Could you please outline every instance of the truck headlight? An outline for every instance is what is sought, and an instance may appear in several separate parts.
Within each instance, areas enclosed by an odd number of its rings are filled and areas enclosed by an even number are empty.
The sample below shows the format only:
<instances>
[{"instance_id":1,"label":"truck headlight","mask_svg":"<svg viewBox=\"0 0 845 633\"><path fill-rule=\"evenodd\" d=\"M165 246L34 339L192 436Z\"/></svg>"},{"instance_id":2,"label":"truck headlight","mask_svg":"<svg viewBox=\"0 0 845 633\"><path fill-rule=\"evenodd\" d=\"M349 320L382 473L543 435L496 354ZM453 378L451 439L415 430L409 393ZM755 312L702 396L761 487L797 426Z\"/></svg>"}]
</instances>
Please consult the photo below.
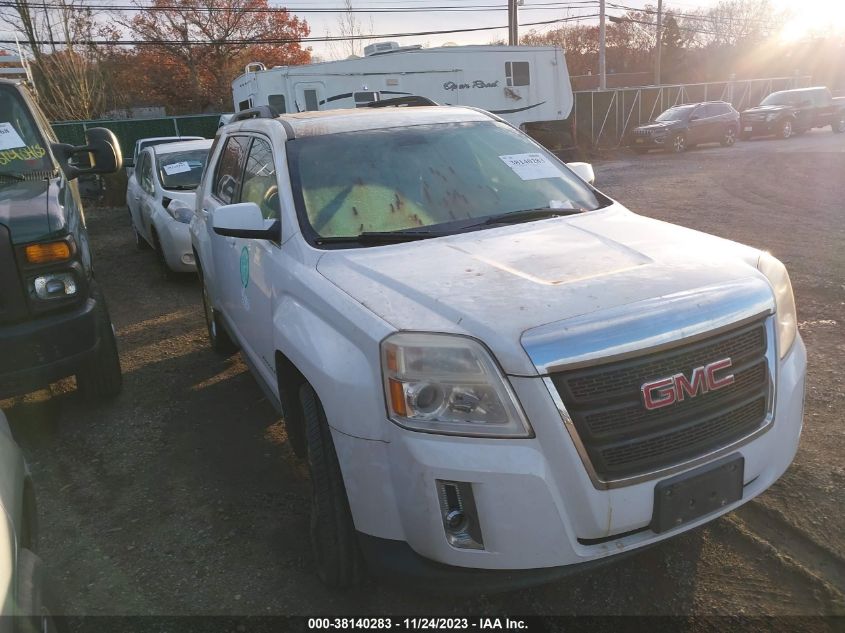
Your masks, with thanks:
<instances>
[{"instance_id":1,"label":"truck headlight","mask_svg":"<svg viewBox=\"0 0 845 633\"><path fill-rule=\"evenodd\" d=\"M182 223L189 224L194 214L194 209L183 202L179 200L172 200L165 208L168 214L175 220Z\"/></svg>"},{"instance_id":2,"label":"truck headlight","mask_svg":"<svg viewBox=\"0 0 845 633\"><path fill-rule=\"evenodd\" d=\"M515 396L489 352L477 340L455 335L401 332L387 337L381 344L382 367L387 407L391 420L403 427L419 431L454 435L500 437L531 437L532 431Z\"/></svg>"},{"instance_id":3,"label":"truck headlight","mask_svg":"<svg viewBox=\"0 0 845 633\"><path fill-rule=\"evenodd\" d=\"M75 276L69 272L62 272L58 273L49 273L35 277L32 281L32 292L38 299L45 300L64 298L76 295L78 290Z\"/></svg>"},{"instance_id":4,"label":"truck headlight","mask_svg":"<svg viewBox=\"0 0 845 633\"><path fill-rule=\"evenodd\" d=\"M764 251L760 256L757 266L759 271L765 275L772 287L775 298L779 357L782 358L787 354L795 340L797 332L797 319L795 302L790 280L786 268L780 261Z\"/></svg>"}]
</instances>

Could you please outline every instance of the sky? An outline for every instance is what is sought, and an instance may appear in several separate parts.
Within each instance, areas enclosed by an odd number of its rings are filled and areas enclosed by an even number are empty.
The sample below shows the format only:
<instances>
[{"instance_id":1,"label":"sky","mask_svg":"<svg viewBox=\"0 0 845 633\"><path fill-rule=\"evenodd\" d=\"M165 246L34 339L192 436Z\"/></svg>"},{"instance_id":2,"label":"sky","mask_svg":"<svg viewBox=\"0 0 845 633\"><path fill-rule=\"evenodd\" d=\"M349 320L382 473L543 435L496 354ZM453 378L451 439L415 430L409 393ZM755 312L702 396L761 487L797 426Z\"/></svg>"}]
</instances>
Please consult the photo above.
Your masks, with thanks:
<instances>
[{"instance_id":1,"label":"sky","mask_svg":"<svg viewBox=\"0 0 845 633\"><path fill-rule=\"evenodd\" d=\"M399 33L503 25L507 23L507 5L505 0L352 0L354 8L441 6L502 6L497 10L476 10L464 12L425 12L401 14L369 13L355 13L364 33ZM845 0L801 0L800 13L790 26L791 35L798 38L814 22L829 24L834 21L845 30ZM556 4L571 4L569 8L542 8L550 0L525 0L519 11L520 24L598 13L597 2L586 8L581 0L562 0ZM497 40L507 40L507 29L471 33L395 38L401 45L420 44L427 46L438 46L446 43L467 44L485 44ZM339 31L336 14L300 13L311 27L311 36L338 35ZM338 46L325 43L312 43L313 54L327 60L345 57L347 53ZM664 6L684 10L712 7L720 0L664 0ZM289 6L314 8L321 7L337 8L343 0L289 0ZM641 8L648 4L656 5L657 0L607 0L611 3ZM786 9L796 6L795 0L771 0L776 9ZM553 29L558 25L520 26L521 35L533 28L541 31ZM621 15L625 10L607 7L607 15ZM381 38L377 42L392 38Z\"/></svg>"}]
</instances>

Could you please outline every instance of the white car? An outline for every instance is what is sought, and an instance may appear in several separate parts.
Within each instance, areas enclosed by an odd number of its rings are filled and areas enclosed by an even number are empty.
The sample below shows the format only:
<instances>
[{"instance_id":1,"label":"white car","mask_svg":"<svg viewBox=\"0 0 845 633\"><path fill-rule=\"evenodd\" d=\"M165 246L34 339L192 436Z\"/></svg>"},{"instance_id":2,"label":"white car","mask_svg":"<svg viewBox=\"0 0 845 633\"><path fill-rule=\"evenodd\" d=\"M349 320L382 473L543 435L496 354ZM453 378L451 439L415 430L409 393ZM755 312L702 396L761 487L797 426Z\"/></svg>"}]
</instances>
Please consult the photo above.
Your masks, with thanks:
<instances>
[{"instance_id":1,"label":"white car","mask_svg":"<svg viewBox=\"0 0 845 633\"><path fill-rule=\"evenodd\" d=\"M20 450L12 437L5 415L0 410L0 633L21 633L33 631L54 631L53 615L57 615L57 605L47 580L42 562L35 552L37 536L37 513L31 477Z\"/></svg>"},{"instance_id":2,"label":"white car","mask_svg":"<svg viewBox=\"0 0 845 633\"><path fill-rule=\"evenodd\" d=\"M137 247L142 249L150 246L156 251L163 275L166 279L174 273L194 272L195 266L188 225L194 213L195 199L195 190L201 178L212 140L203 139L191 141L152 146L143 150L139 156L136 170L128 180L127 191L127 203Z\"/></svg>"},{"instance_id":3,"label":"white car","mask_svg":"<svg viewBox=\"0 0 845 633\"><path fill-rule=\"evenodd\" d=\"M186 141L197 140L203 140L205 137L197 136L167 136L163 137L152 137L139 139L135 142L132 157L124 159L124 165L126 168L127 177L131 177L141 152L148 147L163 144Z\"/></svg>"},{"instance_id":4,"label":"white car","mask_svg":"<svg viewBox=\"0 0 845 633\"><path fill-rule=\"evenodd\" d=\"M235 121L221 130L202 182L191 227L211 344L227 354L237 346L270 401L282 409L291 446L308 460L312 481L312 539L319 576L333 586L349 585L358 578L362 560L381 573L407 573L443 587L449 579L478 591L540 581L586 569L701 525L757 496L780 477L796 454L802 423L806 362L788 273L780 261L757 249L635 214L591 186L588 165L567 166L526 136L487 112L463 107L388 107L312 112Z\"/></svg>"}]
</instances>

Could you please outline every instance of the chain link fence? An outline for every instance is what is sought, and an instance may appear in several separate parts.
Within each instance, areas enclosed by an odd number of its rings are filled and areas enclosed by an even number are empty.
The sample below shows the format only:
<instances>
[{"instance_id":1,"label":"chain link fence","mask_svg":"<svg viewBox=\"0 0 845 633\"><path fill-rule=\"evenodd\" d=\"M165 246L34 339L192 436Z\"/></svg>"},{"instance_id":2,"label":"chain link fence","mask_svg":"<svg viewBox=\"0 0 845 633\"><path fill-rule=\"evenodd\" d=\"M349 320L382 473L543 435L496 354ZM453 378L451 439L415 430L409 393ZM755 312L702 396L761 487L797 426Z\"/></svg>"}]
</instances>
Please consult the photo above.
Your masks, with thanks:
<instances>
[{"instance_id":1,"label":"chain link fence","mask_svg":"<svg viewBox=\"0 0 845 633\"><path fill-rule=\"evenodd\" d=\"M811 86L811 76L785 77L717 82L617 89L601 91L595 90L574 92L574 113L576 132L576 142L579 147L619 147L631 129L654 118L669 107L686 103L719 100L729 102L739 111L756 105L767 95L775 91Z\"/></svg>"}]
</instances>

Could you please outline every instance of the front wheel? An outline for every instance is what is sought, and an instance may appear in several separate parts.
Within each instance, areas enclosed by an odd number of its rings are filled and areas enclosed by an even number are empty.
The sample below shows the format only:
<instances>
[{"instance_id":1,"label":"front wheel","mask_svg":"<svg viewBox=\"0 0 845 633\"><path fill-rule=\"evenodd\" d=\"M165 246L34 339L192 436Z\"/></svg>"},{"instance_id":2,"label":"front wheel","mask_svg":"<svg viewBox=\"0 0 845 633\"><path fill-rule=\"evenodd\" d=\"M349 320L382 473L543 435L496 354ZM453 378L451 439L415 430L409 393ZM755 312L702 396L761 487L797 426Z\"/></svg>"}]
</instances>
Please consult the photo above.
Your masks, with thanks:
<instances>
[{"instance_id":1,"label":"front wheel","mask_svg":"<svg viewBox=\"0 0 845 633\"><path fill-rule=\"evenodd\" d=\"M669 148L672 153L683 153L686 149L686 136L682 133L676 133L672 138Z\"/></svg>"},{"instance_id":2,"label":"front wheel","mask_svg":"<svg viewBox=\"0 0 845 633\"><path fill-rule=\"evenodd\" d=\"M845 112L839 116L838 120L834 121L831 125L831 128L834 133L845 133Z\"/></svg>"},{"instance_id":3,"label":"front wheel","mask_svg":"<svg viewBox=\"0 0 845 633\"><path fill-rule=\"evenodd\" d=\"M84 362L83 366L76 374L77 386L83 397L90 401L100 401L112 399L118 395L122 388L122 374L114 331L103 296L97 296L97 317L99 340L99 344L94 354Z\"/></svg>"},{"instance_id":4,"label":"front wheel","mask_svg":"<svg viewBox=\"0 0 845 633\"><path fill-rule=\"evenodd\" d=\"M209 339L210 346L214 351L223 356L230 356L237 351L237 347L220 321L219 317L215 311L210 299L201 269L198 267L199 278L203 304L203 308Z\"/></svg>"},{"instance_id":5,"label":"front wheel","mask_svg":"<svg viewBox=\"0 0 845 633\"><path fill-rule=\"evenodd\" d=\"M793 126L791 121L787 120L782 123L780 127L779 133L779 137L783 139L789 139L793 134Z\"/></svg>"},{"instance_id":6,"label":"front wheel","mask_svg":"<svg viewBox=\"0 0 845 633\"><path fill-rule=\"evenodd\" d=\"M736 141L736 129L732 127L728 127L725 131L724 135L720 142L723 147L729 147L734 145Z\"/></svg>"},{"instance_id":7,"label":"front wheel","mask_svg":"<svg viewBox=\"0 0 845 633\"><path fill-rule=\"evenodd\" d=\"M333 588L349 588L359 583L363 574L363 561L359 550L345 487L328 423L322 405L312 387L306 383L300 387L299 396L306 428L307 455L311 481L311 508L310 531L312 548L318 574L323 583Z\"/></svg>"}]
</instances>

